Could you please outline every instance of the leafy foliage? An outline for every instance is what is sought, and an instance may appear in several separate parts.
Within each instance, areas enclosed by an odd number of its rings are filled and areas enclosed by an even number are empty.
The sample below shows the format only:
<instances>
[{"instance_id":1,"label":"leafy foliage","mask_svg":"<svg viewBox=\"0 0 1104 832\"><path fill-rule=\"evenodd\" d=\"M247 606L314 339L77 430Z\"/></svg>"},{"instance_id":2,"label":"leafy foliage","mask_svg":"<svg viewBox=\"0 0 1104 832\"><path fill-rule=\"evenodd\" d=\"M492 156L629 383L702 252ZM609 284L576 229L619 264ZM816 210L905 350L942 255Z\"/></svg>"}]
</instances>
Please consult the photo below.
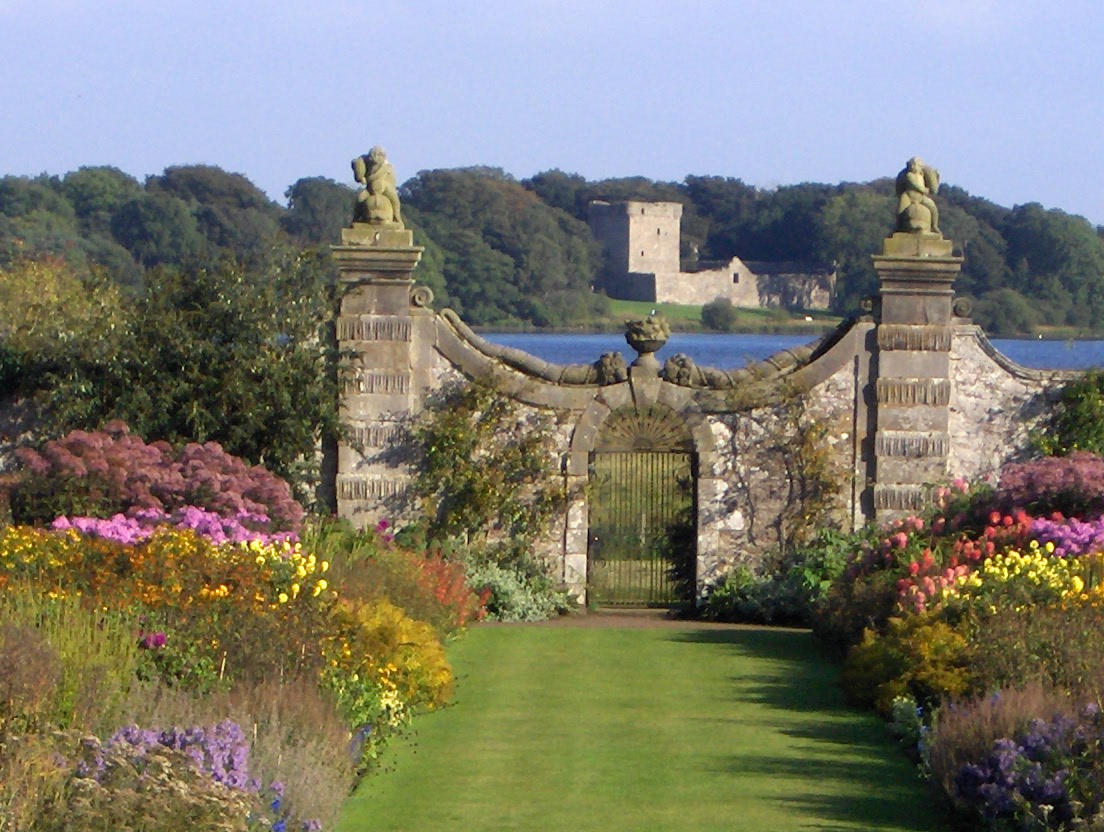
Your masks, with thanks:
<instances>
[{"instance_id":1,"label":"leafy foliage","mask_svg":"<svg viewBox=\"0 0 1104 832\"><path fill-rule=\"evenodd\" d=\"M348 224L352 216L355 202L355 193L352 189L325 177L300 178L288 188L285 195L288 200L288 209L281 221L284 229L304 246L318 246L336 244L340 241L340 229Z\"/></svg>"},{"instance_id":2,"label":"leafy foliage","mask_svg":"<svg viewBox=\"0 0 1104 832\"><path fill-rule=\"evenodd\" d=\"M503 565L485 557L472 556L466 566L467 581L474 587L478 588L485 604L487 619L497 621L532 621L543 620L567 612L572 606L566 594L557 590L547 575L535 570L520 569L517 564Z\"/></svg>"},{"instance_id":3,"label":"leafy foliage","mask_svg":"<svg viewBox=\"0 0 1104 832\"><path fill-rule=\"evenodd\" d=\"M706 620L770 624L811 625L821 612L831 588L843 574L858 540L857 536L823 528L812 540L792 551L777 569L763 575L757 575L745 567L737 567L706 594L700 613Z\"/></svg>"},{"instance_id":4,"label":"leafy foliage","mask_svg":"<svg viewBox=\"0 0 1104 832\"><path fill-rule=\"evenodd\" d=\"M38 260L19 258L0 270L0 342L13 358L23 362L29 372L40 372L51 365L67 361L70 352L109 355L122 337L127 321L124 298L116 286L105 280L90 276L82 277L63 260L55 257L44 257Z\"/></svg>"},{"instance_id":5,"label":"leafy foliage","mask_svg":"<svg viewBox=\"0 0 1104 832\"><path fill-rule=\"evenodd\" d=\"M315 478L316 450L321 436L337 430L336 358L326 323L332 319L332 288L322 257L306 254L275 262L264 277L225 262L218 268L187 274L162 269L148 274L149 290L121 313L109 293L90 295L86 303L89 317L70 339L48 344L30 338L34 307L28 305L18 332L26 331L27 349L19 353L19 389L39 402L56 436L74 428L94 429L114 419L125 421L136 434L173 443L218 442L229 453L263 465L297 485L305 498ZM45 326L66 325L67 318L45 316ZM75 280L62 274L56 278L60 287Z\"/></svg>"},{"instance_id":6,"label":"leafy foliage","mask_svg":"<svg viewBox=\"0 0 1104 832\"><path fill-rule=\"evenodd\" d=\"M527 546L542 529L561 497L556 480L551 449L551 422L540 414L524 414L516 403L484 382L448 386L428 405L423 420L414 427L413 439L421 454L415 488L424 505L429 540L459 539L486 543L494 541L515 548Z\"/></svg>"},{"instance_id":7,"label":"leafy foliage","mask_svg":"<svg viewBox=\"0 0 1104 832\"><path fill-rule=\"evenodd\" d=\"M738 319L738 315L731 301L726 298L718 298L703 305L701 312L701 322L707 329L723 332L732 332Z\"/></svg>"},{"instance_id":8,"label":"leafy foliage","mask_svg":"<svg viewBox=\"0 0 1104 832\"><path fill-rule=\"evenodd\" d=\"M1067 455L1075 451L1085 451L1104 456L1104 373L1099 370L1090 370L1063 387L1059 400L1046 426L1033 437L1035 445L1039 451L1048 456Z\"/></svg>"},{"instance_id":9,"label":"leafy foliage","mask_svg":"<svg viewBox=\"0 0 1104 832\"><path fill-rule=\"evenodd\" d=\"M592 181L556 168L517 182L496 168L422 171L401 188L417 243L428 247L418 276L472 324L569 325L604 312L604 300L589 288L599 280L600 257L586 224L588 203L594 199L678 202L683 207L681 257L688 268L703 260L805 260L836 264L838 279L833 309L846 314L877 287L871 259L892 227L892 180L839 184L805 183L772 189L755 188L736 178L690 175L679 183L636 177ZM286 209L269 200L246 177L205 165L173 166L141 183L111 166L85 167L64 176L0 177L0 265L21 257L61 256L82 278L100 266L119 284L140 292L150 266L198 269L227 256L251 270L264 270L274 250L332 244L351 217L352 188L324 177L304 177L288 187ZM959 292L975 298L975 320L997 334L1026 333L1043 324L1061 324L1093 332L1104 317L1104 240L1086 220L1031 203L1007 209L953 186L943 186L939 195L944 233L960 247L965 259L958 283Z\"/></svg>"},{"instance_id":10,"label":"leafy foliage","mask_svg":"<svg viewBox=\"0 0 1104 832\"><path fill-rule=\"evenodd\" d=\"M450 301L469 323L482 324L529 321L538 325L576 324L590 317L591 310L601 306L601 298L588 291L600 262L597 246L585 224L546 203L501 172L490 168L423 172L401 186L402 199L416 210L419 224L445 250L444 271Z\"/></svg>"}]
</instances>

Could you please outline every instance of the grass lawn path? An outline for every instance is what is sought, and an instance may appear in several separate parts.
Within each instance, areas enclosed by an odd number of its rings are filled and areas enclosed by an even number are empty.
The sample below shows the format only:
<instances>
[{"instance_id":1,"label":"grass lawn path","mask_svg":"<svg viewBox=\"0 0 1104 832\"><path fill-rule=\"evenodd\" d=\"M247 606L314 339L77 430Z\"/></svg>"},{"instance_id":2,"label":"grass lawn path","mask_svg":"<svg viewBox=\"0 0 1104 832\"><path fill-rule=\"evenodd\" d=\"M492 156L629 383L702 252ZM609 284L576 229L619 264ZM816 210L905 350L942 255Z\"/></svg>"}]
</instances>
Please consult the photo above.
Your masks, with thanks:
<instances>
[{"instance_id":1,"label":"grass lawn path","mask_svg":"<svg viewBox=\"0 0 1104 832\"><path fill-rule=\"evenodd\" d=\"M620 627L477 626L449 649L459 679L453 706L418 719L412 742L397 742L387 752L388 770L372 778L347 802L339 829L348 832L507 832L685 832L823 830L943 830L922 781L893 745L881 721L845 708L837 683L838 670L806 632L683 624Z\"/></svg>"}]
</instances>

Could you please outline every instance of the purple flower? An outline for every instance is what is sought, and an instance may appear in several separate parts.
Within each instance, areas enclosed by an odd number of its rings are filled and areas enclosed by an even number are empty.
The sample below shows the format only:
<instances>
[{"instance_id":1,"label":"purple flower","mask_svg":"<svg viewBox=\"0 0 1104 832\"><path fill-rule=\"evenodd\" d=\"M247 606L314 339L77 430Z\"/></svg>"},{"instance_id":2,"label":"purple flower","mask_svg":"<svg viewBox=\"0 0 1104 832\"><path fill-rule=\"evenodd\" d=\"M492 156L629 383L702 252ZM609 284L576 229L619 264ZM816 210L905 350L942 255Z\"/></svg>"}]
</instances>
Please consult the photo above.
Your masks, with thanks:
<instances>
[{"instance_id":1,"label":"purple flower","mask_svg":"<svg viewBox=\"0 0 1104 832\"><path fill-rule=\"evenodd\" d=\"M290 532L270 533L265 531L270 522L268 516L259 512L241 511L233 516L225 517L214 511L191 505L176 509L170 514L158 508L145 507L132 510L129 515L117 514L109 519L86 517L57 517L51 527L57 530L75 529L83 535L111 540L127 545L138 544L150 538L158 527L165 526L192 530L216 545L244 543L256 540L266 544L296 541L297 536Z\"/></svg>"},{"instance_id":2,"label":"purple flower","mask_svg":"<svg viewBox=\"0 0 1104 832\"><path fill-rule=\"evenodd\" d=\"M156 632L141 634L139 641L139 647L148 650L158 649L164 647L167 641L165 632Z\"/></svg>"}]
</instances>

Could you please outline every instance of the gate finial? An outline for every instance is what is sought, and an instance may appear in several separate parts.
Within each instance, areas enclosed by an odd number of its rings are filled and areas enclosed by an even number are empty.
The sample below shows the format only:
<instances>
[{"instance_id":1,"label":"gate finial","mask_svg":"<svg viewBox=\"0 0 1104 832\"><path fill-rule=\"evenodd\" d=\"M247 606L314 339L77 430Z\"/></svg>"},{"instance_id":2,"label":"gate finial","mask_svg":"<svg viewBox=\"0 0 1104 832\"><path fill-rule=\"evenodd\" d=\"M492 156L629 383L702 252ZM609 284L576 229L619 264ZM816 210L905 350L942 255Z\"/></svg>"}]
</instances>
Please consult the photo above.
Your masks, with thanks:
<instances>
[{"instance_id":1,"label":"gate finial","mask_svg":"<svg viewBox=\"0 0 1104 832\"><path fill-rule=\"evenodd\" d=\"M650 315L646 318L641 320L631 320L626 323L626 330L625 337L628 344L638 353L638 357L632 362L632 367L653 369L658 375L660 364L653 354L664 346L670 336L670 327L667 321L660 315Z\"/></svg>"}]
</instances>

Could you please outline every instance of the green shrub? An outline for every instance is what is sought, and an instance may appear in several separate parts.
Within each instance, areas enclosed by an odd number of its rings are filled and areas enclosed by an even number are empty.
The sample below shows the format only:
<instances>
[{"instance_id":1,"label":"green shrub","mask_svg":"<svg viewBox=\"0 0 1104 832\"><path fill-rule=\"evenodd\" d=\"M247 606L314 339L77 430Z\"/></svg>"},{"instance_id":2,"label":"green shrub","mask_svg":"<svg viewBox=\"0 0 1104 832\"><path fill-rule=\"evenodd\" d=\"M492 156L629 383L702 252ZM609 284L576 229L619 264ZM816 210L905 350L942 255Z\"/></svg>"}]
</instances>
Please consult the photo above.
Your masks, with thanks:
<instances>
[{"instance_id":1,"label":"green shrub","mask_svg":"<svg viewBox=\"0 0 1104 832\"><path fill-rule=\"evenodd\" d=\"M842 653L850 646L862 640L864 631L881 632L898 604L897 574L887 571L878 571L873 573L837 581L832 585L819 606L813 629L818 638Z\"/></svg>"},{"instance_id":2,"label":"green shrub","mask_svg":"<svg viewBox=\"0 0 1104 832\"><path fill-rule=\"evenodd\" d=\"M1104 456L1104 371L1093 368L1063 387L1058 403L1045 426L1032 436L1035 447L1042 454L1048 456L1065 456L1076 450L1087 451Z\"/></svg>"},{"instance_id":3,"label":"green shrub","mask_svg":"<svg viewBox=\"0 0 1104 832\"><path fill-rule=\"evenodd\" d=\"M707 620L740 623L773 624L797 624L805 622L807 609L801 589L783 577L759 576L746 567L737 567L709 591L700 610L701 617Z\"/></svg>"},{"instance_id":4,"label":"green shrub","mask_svg":"<svg viewBox=\"0 0 1104 832\"><path fill-rule=\"evenodd\" d=\"M701 311L701 324L708 329L723 332L731 332L737 324L739 316L730 299L719 297L703 305Z\"/></svg>"},{"instance_id":5,"label":"green shrub","mask_svg":"<svg viewBox=\"0 0 1104 832\"><path fill-rule=\"evenodd\" d=\"M1068 691L1082 697L1094 699L1104 696L1104 622L1098 609L1088 605L1067 605L1060 607L1037 607L1028 612L1002 609L980 620L972 637L971 665L975 678L974 690L980 695L991 691L1033 683Z\"/></svg>"},{"instance_id":6,"label":"green shrub","mask_svg":"<svg viewBox=\"0 0 1104 832\"><path fill-rule=\"evenodd\" d=\"M484 601L488 620L507 621L530 621L543 620L566 612L570 607L570 602L565 592L556 589L545 575L531 575L513 565L501 565L491 560L473 559L467 566L468 581L478 591L485 593Z\"/></svg>"},{"instance_id":7,"label":"green shrub","mask_svg":"<svg viewBox=\"0 0 1104 832\"><path fill-rule=\"evenodd\" d=\"M887 717L891 715L894 699L908 695L925 707L931 707L947 697L964 695L970 688L967 639L948 623L931 612L890 619L885 634L880 634L867 630L861 642L850 649L843 668L842 681L848 700L853 704L866 707L874 707Z\"/></svg>"},{"instance_id":8,"label":"green shrub","mask_svg":"<svg viewBox=\"0 0 1104 832\"><path fill-rule=\"evenodd\" d=\"M806 596L810 614L825 601L831 589L842 576L867 537L864 533L846 533L831 528L818 530L810 542L795 549L787 559L786 569L789 580L801 587Z\"/></svg>"},{"instance_id":9,"label":"green shrub","mask_svg":"<svg viewBox=\"0 0 1104 832\"><path fill-rule=\"evenodd\" d=\"M707 593L700 615L708 620L770 624L786 624L808 626L813 623L831 588L841 577L864 538L832 529L822 529L806 544L795 548L769 574L758 576L745 567L737 567Z\"/></svg>"}]
</instances>

